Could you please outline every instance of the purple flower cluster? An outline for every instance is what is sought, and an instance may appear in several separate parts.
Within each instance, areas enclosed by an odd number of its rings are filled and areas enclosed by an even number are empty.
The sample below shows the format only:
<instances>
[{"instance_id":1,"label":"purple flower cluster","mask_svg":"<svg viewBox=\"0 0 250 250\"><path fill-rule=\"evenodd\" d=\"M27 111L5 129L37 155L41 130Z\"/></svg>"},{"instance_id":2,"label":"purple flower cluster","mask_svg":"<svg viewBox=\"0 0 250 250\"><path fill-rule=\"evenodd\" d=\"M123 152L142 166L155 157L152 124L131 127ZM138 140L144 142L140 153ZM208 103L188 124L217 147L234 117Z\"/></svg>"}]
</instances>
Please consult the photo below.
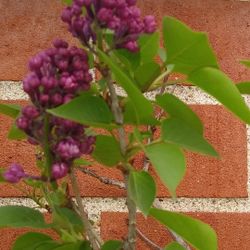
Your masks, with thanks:
<instances>
[{"instance_id":1,"label":"purple flower cluster","mask_svg":"<svg viewBox=\"0 0 250 250\"><path fill-rule=\"evenodd\" d=\"M92 78L89 72L88 62L88 58L85 52L81 49L74 47L69 48L67 43L61 40L55 40L53 48L48 49L40 53L30 60L29 67L31 71L25 79L23 83L23 87L26 93L28 93L33 104L23 108L21 115L16 121L17 126L28 135L30 143L43 145L44 135L44 121L45 113L47 108L53 108L65 103L76 97L80 91L84 91L89 89ZM53 161L51 177L54 179L62 178L67 174L74 159L78 158L82 154L90 154L92 151L95 137L85 135L85 126L76 123L68 120L51 116L49 123L49 146L53 157ZM10 179L7 174L6 180Z\"/></svg>"},{"instance_id":2,"label":"purple flower cluster","mask_svg":"<svg viewBox=\"0 0 250 250\"><path fill-rule=\"evenodd\" d=\"M114 42L116 47L121 48L125 48L132 52L136 52L139 49L137 41L140 34L145 33L153 33L156 29L157 26L154 17L150 15L145 17L144 19L141 19L141 13L140 9L136 7L136 0L74 0L72 6L66 7L62 14L62 20L68 24L69 30L74 36L79 38L87 46L91 38L95 43L96 35L93 30L96 20L100 28L112 30L114 33ZM83 16L83 9L85 14Z\"/></svg>"},{"instance_id":3,"label":"purple flower cluster","mask_svg":"<svg viewBox=\"0 0 250 250\"><path fill-rule=\"evenodd\" d=\"M87 54L83 50L76 47L68 47L67 42L58 39L53 42L54 47L46 50L38 54L30 60L29 65L30 72L23 82L24 91L30 96L32 102L36 104L36 106L47 108L55 107L69 101L80 91L89 89L92 78L91 74L89 73L88 58Z\"/></svg>"}]
</instances>

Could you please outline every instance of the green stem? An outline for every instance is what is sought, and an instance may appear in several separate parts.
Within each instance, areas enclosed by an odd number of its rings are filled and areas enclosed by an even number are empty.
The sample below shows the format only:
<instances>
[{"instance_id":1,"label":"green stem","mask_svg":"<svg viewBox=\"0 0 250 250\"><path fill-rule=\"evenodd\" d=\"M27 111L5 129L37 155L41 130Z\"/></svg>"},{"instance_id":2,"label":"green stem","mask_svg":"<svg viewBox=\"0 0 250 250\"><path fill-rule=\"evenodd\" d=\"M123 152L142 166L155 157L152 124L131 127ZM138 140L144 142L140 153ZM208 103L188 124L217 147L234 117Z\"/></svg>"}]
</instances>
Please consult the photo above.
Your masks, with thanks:
<instances>
[{"instance_id":1,"label":"green stem","mask_svg":"<svg viewBox=\"0 0 250 250\"><path fill-rule=\"evenodd\" d=\"M45 156L45 169L44 174L49 180L51 179L51 175L53 159L52 153L50 148L49 137L51 132L50 123L50 116L49 114L45 114L44 121L44 141L43 145ZM54 190L56 190L58 186L56 182L57 181L51 181L51 185Z\"/></svg>"},{"instance_id":2,"label":"green stem","mask_svg":"<svg viewBox=\"0 0 250 250\"><path fill-rule=\"evenodd\" d=\"M52 156L49 144L50 126L49 124L50 120L50 115L48 114L46 114L44 118L44 144L43 144L45 156L45 176L50 178L51 174L52 160Z\"/></svg>"}]
</instances>

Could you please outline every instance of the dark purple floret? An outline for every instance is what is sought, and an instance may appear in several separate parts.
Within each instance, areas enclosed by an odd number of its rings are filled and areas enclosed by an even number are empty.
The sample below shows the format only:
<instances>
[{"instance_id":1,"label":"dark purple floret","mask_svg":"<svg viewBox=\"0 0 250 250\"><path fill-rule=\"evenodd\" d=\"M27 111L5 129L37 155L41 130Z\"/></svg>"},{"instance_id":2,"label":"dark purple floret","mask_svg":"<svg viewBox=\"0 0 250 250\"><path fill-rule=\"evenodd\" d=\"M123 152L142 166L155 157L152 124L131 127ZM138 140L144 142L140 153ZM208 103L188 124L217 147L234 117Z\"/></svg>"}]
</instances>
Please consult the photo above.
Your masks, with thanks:
<instances>
[{"instance_id":1,"label":"dark purple floret","mask_svg":"<svg viewBox=\"0 0 250 250\"><path fill-rule=\"evenodd\" d=\"M61 159L66 160L71 160L71 159L80 157L81 153L79 146L79 142L71 138L70 139L66 139L62 141L60 141L56 147L56 152L60 157Z\"/></svg>"},{"instance_id":2,"label":"dark purple floret","mask_svg":"<svg viewBox=\"0 0 250 250\"><path fill-rule=\"evenodd\" d=\"M27 131L25 130L29 129L30 124L30 120L26 117L22 116L18 118L17 117L16 123L17 127L22 130Z\"/></svg>"},{"instance_id":3,"label":"dark purple floret","mask_svg":"<svg viewBox=\"0 0 250 250\"><path fill-rule=\"evenodd\" d=\"M37 118L40 114L39 110L34 106L30 105L27 105L29 106L25 106L22 110L22 113L24 116L25 117L28 119L33 119Z\"/></svg>"},{"instance_id":4,"label":"dark purple floret","mask_svg":"<svg viewBox=\"0 0 250 250\"><path fill-rule=\"evenodd\" d=\"M58 179L62 178L66 176L69 170L69 165L65 163L61 162L57 162L59 163L54 163L52 166L52 172L51 174L52 178L57 180Z\"/></svg>"},{"instance_id":5,"label":"dark purple floret","mask_svg":"<svg viewBox=\"0 0 250 250\"><path fill-rule=\"evenodd\" d=\"M157 26L156 22L154 17L150 15L149 15L145 17L143 21L144 21L144 29L145 33L152 33L156 30Z\"/></svg>"}]
</instances>

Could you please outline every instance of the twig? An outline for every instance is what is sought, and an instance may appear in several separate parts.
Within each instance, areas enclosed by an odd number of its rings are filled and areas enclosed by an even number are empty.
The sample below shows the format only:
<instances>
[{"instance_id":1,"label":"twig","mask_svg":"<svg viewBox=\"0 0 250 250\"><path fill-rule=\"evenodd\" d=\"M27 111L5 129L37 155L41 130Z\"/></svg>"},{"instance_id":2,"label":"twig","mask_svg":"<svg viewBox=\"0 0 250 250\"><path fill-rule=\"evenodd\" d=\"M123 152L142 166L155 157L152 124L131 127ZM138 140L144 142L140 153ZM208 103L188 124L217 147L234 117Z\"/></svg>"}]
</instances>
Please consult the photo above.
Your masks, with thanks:
<instances>
[{"instance_id":1,"label":"twig","mask_svg":"<svg viewBox=\"0 0 250 250\"><path fill-rule=\"evenodd\" d=\"M139 238L143 240L151 249L156 250L163 250L163 249L152 241L137 228L136 230Z\"/></svg>"},{"instance_id":2,"label":"twig","mask_svg":"<svg viewBox=\"0 0 250 250\"><path fill-rule=\"evenodd\" d=\"M135 250L136 236L136 206L133 200L132 200L127 191L127 198L126 202L128 209L128 218L129 222L128 229L128 235L127 239L124 243L124 249L133 250ZM128 190L128 174L125 174L124 177L126 190Z\"/></svg>"},{"instance_id":3,"label":"twig","mask_svg":"<svg viewBox=\"0 0 250 250\"><path fill-rule=\"evenodd\" d=\"M72 171L70 174L70 178L75 196L78 208L85 227L88 238L92 245L93 249L94 250L99 250L101 245L103 244L103 242L94 230L88 219L88 217L87 213L86 213L80 196L79 189L77 183L76 178L74 174L74 169L72 169Z\"/></svg>"},{"instance_id":4,"label":"twig","mask_svg":"<svg viewBox=\"0 0 250 250\"><path fill-rule=\"evenodd\" d=\"M125 184L122 182L114 179L110 179L106 177L102 176L100 176L94 172L94 171L87 168L85 168L77 167L77 169L84 173L97 179L101 182L105 184L115 186L121 189L125 189Z\"/></svg>"},{"instance_id":5,"label":"twig","mask_svg":"<svg viewBox=\"0 0 250 250\"><path fill-rule=\"evenodd\" d=\"M188 245L182 238L183 237L181 237L171 230L169 228L168 230L174 240L180 244L183 248L187 250L191 250L191 249ZM153 205L157 208L162 209L162 207L158 200L155 200Z\"/></svg>"},{"instance_id":6,"label":"twig","mask_svg":"<svg viewBox=\"0 0 250 250\"><path fill-rule=\"evenodd\" d=\"M89 175L97 179L101 182L105 184L112 185L118 187L122 189L125 189L125 187L124 183L120 181L115 179L111 179L107 177L100 176L93 172L89 170L87 170L87 172L85 168L76 168L78 169L84 173ZM187 250L191 250L190 248L183 239L172 231L168 229L169 232L174 240L184 247ZM155 207L158 208L162 209L162 207L159 202L155 201L154 204ZM84 169L85 171L83 171ZM138 234L138 231L137 232Z\"/></svg>"}]
</instances>

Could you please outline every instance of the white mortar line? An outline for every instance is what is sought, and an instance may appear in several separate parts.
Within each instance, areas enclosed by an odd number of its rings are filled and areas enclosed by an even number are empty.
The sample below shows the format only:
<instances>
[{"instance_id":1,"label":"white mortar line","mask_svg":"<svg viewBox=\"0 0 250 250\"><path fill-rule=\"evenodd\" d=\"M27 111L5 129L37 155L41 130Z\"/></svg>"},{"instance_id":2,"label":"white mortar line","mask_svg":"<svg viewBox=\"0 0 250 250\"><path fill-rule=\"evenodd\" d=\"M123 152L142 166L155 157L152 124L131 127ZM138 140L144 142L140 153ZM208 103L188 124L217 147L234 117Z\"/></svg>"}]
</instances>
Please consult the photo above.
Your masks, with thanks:
<instances>
[{"instance_id":1,"label":"white mortar line","mask_svg":"<svg viewBox=\"0 0 250 250\"><path fill-rule=\"evenodd\" d=\"M174 94L180 98L180 99L189 104L209 104L214 105L219 103L213 98L199 89L199 88L191 86L177 86L175 89ZM23 99L27 100L28 98L27 94L22 90L22 86L21 82L5 81L0 81L0 100L16 100ZM144 95L147 97L152 100L153 98L154 100L156 93L158 92L154 91ZM125 92L119 87L117 87L119 94L124 96ZM167 89L170 93L173 87L174 86L170 86Z\"/></svg>"},{"instance_id":2,"label":"white mortar line","mask_svg":"<svg viewBox=\"0 0 250 250\"><path fill-rule=\"evenodd\" d=\"M0 81L0 100L17 100L22 99L26 100L28 99L28 95L23 91L21 82L5 81Z\"/></svg>"},{"instance_id":3,"label":"white mortar line","mask_svg":"<svg viewBox=\"0 0 250 250\"><path fill-rule=\"evenodd\" d=\"M235 213L250 212L250 198L179 198L175 199L167 198L160 199L157 199L163 208L171 211L190 212L222 212ZM126 199L122 197L116 198L93 198L84 198L82 199L87 209L91 216L105 211L112 212L126 212L127 208L125 203ZM37 207L36 203L32 199L28 198L0 198L0 206L13 205L20 205L35 208Z\"/></svg>"}]
</instances>

